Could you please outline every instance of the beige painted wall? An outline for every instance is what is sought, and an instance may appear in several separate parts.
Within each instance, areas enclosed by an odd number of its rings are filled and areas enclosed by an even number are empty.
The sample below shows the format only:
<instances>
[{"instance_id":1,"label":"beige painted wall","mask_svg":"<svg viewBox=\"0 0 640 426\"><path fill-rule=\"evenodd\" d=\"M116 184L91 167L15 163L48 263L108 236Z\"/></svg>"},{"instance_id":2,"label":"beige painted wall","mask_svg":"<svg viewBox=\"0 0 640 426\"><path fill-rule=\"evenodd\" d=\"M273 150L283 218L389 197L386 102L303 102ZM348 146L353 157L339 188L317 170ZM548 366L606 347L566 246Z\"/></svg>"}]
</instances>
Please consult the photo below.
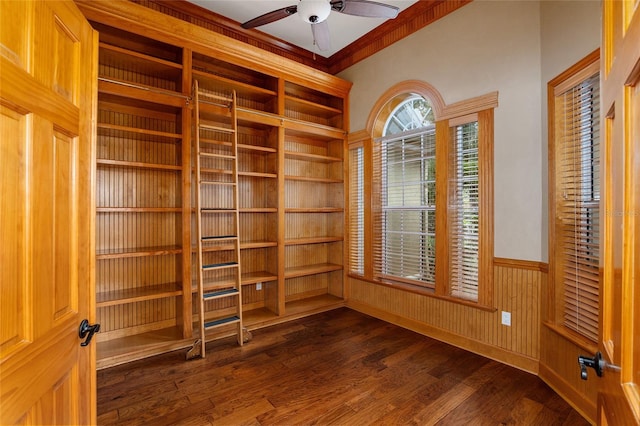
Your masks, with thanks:
<instances>
[{"instance_id":1,"label":"beige painted wall","mask_svg":"<svg viewBox=\"0 0 640 426\"><path fill-rule=\"evenodd\" d=\"M591 4L582 11L585 2L489 1L478 0L342 72L338 76L354 82L350 97L350 130L355 131L363 129L372 107L380 96L390 87L403 80L418 79L433 85L448 104L499 90L499 106L495 111L495 256L516 259L546 261L546 207L542 205L546 197L546 147L546 130L542 128L542 115L546 114L546 75L571 64L574 57L581 58L581 54L563 55L562 49L577 44L580 32L573 28L559 28L558 23L565 13L577 10L588 17L589 31L599 34L599 25L592 26L594 9ZM563 37L570 34L575 36L553 45L554 34ZM571 26L581 21L570 19ZM554 16L555 10L563 15Z\"/></svg>"},{"instance_id":2,"label":"beige painted wall","mask_svg":"<svg viewBox=\"0 0 640 426\"><path fill-rule=\"evenodd\" d=\"M586 1L542 1L541 6L541 44L542 48L541 67L541 91L543 96L541 120L542 124L542 185L541 220L542 260L548 262L548 204L547 133L547 82L554 78L575 63L600 46L601 22L601 0L588 0Z\"/></svg>"}]
</instances>

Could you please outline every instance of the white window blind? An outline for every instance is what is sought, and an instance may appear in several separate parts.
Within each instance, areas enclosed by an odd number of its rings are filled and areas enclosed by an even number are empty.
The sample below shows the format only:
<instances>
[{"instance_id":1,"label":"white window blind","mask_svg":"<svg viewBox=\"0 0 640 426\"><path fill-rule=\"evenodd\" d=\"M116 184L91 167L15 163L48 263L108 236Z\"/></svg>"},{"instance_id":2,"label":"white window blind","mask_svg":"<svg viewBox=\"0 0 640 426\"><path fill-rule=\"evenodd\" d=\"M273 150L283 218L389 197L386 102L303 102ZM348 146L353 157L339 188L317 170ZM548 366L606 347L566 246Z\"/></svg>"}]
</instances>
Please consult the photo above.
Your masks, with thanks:
<instances>
[{"instance_id":1,"label":"white window blind","mask_svg":"<svg viewBox=\"0 0 640 426\"><path fill-rule=\"evenodd\" d=\"M364 275L364 169L364 151L362 147L358 147L349 150L349 190L350 188L349 198L349 273Z\"/></svg>"},{"instance_id":2,"label":"white window blind","mask_svg":"<svg viewBox=\"0 0 640 426\"><path fill-rule=\"evenodd\" d=\"M449 268L450 290L451 296L474 301L478 301L479 207L479 176L478 121L452 127L452 147L450 156L449 235L449 249L450 257Z\"/></svg>"},{"instance_id":3,"label":"white window blind","mask_svg":"<svg viewBox=\"0 0 640 426\"><path fill-rule=\"evenodd\" d=\"M556 282L561 282L564 288L563 313L563 325L594 341L598 339L599 297L600 278L599 273L600 190L599 95L599 74L595 74L556 97L556 207L556 260L560 263L556 273Z\"/></svg>"},{"instance_id":4,"label":"white window blind","mask_svg":"<svg viewBox=\"0 0 640 426\"><path fill-rule=\"evenodd\" d=\"M381 229L380 236L374 243L374 264L377 278L385 280L404 282L422 286L433 290L435 286L435 237L436 188L435 125L430 125L417 131L402 133L383 138L374 144L375 181L380 183L380 192L374 219L377 229Z\"/></svg>"}]
</instances>

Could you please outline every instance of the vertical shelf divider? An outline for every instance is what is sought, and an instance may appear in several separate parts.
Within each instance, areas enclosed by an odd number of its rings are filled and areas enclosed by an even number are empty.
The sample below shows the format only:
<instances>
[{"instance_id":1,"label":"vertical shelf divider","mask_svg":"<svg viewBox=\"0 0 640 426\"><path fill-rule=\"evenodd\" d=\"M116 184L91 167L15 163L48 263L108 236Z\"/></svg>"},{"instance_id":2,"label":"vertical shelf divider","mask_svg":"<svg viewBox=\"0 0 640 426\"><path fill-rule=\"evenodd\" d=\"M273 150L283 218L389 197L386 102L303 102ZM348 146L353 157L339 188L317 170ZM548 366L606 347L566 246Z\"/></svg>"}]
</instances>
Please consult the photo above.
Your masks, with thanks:
<instances>
[{"instance_id":1,"label":"vertical shelf divider","mask_svg":"<svg viewBox=\"0 0 640 426\"><path fill-rule=\"evenodd\" d=\"M191 168L192 126L191 101L187 101L182 110L182 169L181 175L182 191L182 294L182 304L178 306L179 312L178 319L181 324L183 338L188 339L193 337L192 304L192 269L191 265L192 261L191 241L192 237L191 222L191 197L192 177ZM192 49L183 48L183 68L181 85L182 93L188 96L191 92L192 70Z\"/></svg>"}]
</instances>

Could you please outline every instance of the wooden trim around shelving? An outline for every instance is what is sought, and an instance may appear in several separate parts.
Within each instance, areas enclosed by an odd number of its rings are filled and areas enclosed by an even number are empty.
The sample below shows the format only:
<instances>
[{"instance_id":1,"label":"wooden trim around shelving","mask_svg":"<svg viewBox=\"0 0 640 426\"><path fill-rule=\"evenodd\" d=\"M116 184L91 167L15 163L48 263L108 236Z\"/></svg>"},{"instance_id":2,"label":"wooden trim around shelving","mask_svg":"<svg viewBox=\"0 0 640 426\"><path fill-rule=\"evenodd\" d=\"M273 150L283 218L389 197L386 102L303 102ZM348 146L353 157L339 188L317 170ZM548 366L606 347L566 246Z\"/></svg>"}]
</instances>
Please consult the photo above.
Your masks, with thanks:
<instances>
[{"instance_id":1,"label":"wooden trim around shelving","mask_svg":"<svg viewBox=\"0 0 640 426\"><path fill-rule=\"evenodd\" d=\"M259 48L313 67L324 72L328 72L329 66L328 58L316 55L312 52L265 33L256 29L243 29L239 23L195 4L182 0L130 0L148 8L155 10L218 33L226 35Z\"/></svg>"},{"instance_id":2,"label":"wooden trim around shelving","mask_svg":"<svg viewBox=\"0 0 640 426\"><path fill-rule=\"evenodd\" d=\"M247 30L242 28L240 23L184 0L130 0L133 2L214 32L219 33L269 52L334 75L382 50L471 2L473 0L425 0L419 1L401 12L395 19L387 21L362 37L328 58L316 54L256 29Z\"/></svg>"},{"instance_id":3,"label":"wooden trim around shelving","mask_svg":"<svg viewBox=\"0 0 640 426\"><path fill-rule=\"evenodd\" d=\"M223 61L231 62L238 66L248 68L264 74L281 77L295 84L303 83L305 87L337 96L346 96L351 88L352 83L305 65L291 58L285 58L229 36L165 13L128 1L100 1L76 0L76 4L87 19L127 31L142 34L149 38L210 56L214 56Z\"/></svg>"}]
</instances>

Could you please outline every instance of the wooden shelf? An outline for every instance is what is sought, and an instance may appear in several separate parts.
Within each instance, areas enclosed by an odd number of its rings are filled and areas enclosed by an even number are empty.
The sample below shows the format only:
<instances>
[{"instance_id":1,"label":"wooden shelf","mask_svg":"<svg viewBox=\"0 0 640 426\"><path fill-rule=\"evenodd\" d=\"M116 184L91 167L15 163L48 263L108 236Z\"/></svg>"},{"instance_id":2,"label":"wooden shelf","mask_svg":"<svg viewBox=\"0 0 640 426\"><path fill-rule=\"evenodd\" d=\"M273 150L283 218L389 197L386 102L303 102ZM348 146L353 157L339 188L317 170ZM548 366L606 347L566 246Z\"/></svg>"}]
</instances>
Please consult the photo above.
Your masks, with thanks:
<instances>
[{"instance_id":1,"label":"wooden shelf","mask_svg":"<svg viewBox=\"0 0 640 426\"><path fill-rule=\"evenodd\" d=\"M235 286L235 277L231 276L227 276L216 279L206 279L203 283L203 287L205 292L209 292L229 288ZM191 287L191 291L194 295L197 293L197 281L193 281Z\"/></svg>"},{"instance_id":2,"label":"wooden shelf","mask_svg":"<svg viewBox=\"0 0 640 426\"><path fill-rule=\"evenodd\" d=\"M120 133L127 133L150 136L164 139L168 142L173 141L174 143L181 141L182 135L180 134L133 127L119 125L104 123L98 123L97 126L99 136L116 136Z\"/></svg>"},{"instance_id":3,"label":"wooden shelf","mask_svg":"<svg viewBox=\"0 0 640 426\"><path fill-rule=\"evenodd\" d=\"M97 207L96 210L97 213L182 213L182 208L178 207Z\"/></svg>"},{"instance_id":4,"label":"wooden shelf","mask_svg":"<svg viewBox=\"0 0 640 426\"><path fill-rule=\"evenodd\" d=\"M340 242L344 240L344 237L314 237L306 238L288 239L285 241L285 245L290 246L297 245L318 244L327 243Z\"/></svg>"},{"instance_id":5,"label":"wooden shelf","mask_svg":"<svg viewBox=\"0 0 640 426\"><path fill-rule=\"evenodd\" d=\"M285 267L285 278L293 278L311 275L319 274L341 270L344 269L342 265L327 263L323 263L321 264L309 265L294 267Z\"/></svg>"},{"instance_id":6,"label":"wooden shelf","mask_svg":"<svg viewBox=\"0 0 640 426\"><path fill-rule=\"evenodd\" d=\"M141 162L127 161L118 160L102 159L97 159L97 166L105 166L127 168L148 169L155 170L178 171L182 171L182 167L176 165L158 164Z\"/></svg>"},{"instance_id":7,"label":"wooden shelf","mask_svg":"<svg viewBox=\"0 0 640 426\"><path fill-rule=\"evenodd\" d=\"M181 107L185 105L188 99L186 96L178 92L147 85L140 83L133 83L120 79L109 77L100 77L98 83L98 92L102 95L109 95L131 99L136 101L129 101L130 104L135 105L142 100L146 103L154 103L176 107Z\"/></svg>"},{"instance_id":8,"label":"wooden shelf","mask_svg":"<svg viewBox=\"0 0 640 426\"><path fill-rule=\"evenodd\" d=\"M186 348L193 345L194 338L183 339L182 332L178 327L169 327L124 337L103 341L97 342L97 353L96 368L101 369L140 359L174 350Z\"/></svg>"},{"instance_id":9,"label":"wooden shelf","mask_svg":"<svg viewBox=\"0 0 640 426\"><path fill-rule=\"evenodd\" d=\"M276 153L277 149L275 148L263 146L246 144L240 144L240 142L237 146L239 150L256 151L268 153Z\"/></svg>"},{"instance_id":10,"label":"wooden shelf","mask_svg":"<svg viewBox=\"0 0 640 426\"><path fill-rule=\"evenodd\" d=\"M244 326L250 329L255 329L274 324L288 320L287 318L280 318L277 314L267 308L257 308L259 309L254 309L243 311L243 322Z\"/></svg>"},{"instance_id":11,"label":"wooden shelf","mask_svg":"<svg viewBox=\"0 0 640 426\"><path fill-rule=\"evenodd\" d=\"M251 272L243 273L241 280L242 285L249 285L258 283L262 283L272 281L277 281L277 275L266 271L257 271L255 272Z\"/></svg>"},{"instance_id":12,"label":"wooden shelf","mask_svg":"<svg viewBox=\"0 0 640 426\"><path fill-rule=\"evenodd\" d=\"M238 122L244 125L248 123L251 125L247 127L256 127L256 125L274 127L278 127L283 125L285 121L284 117L271 112L239 106L237 109L237 114Z\"/></svg>"},{"instance_id":13,"label":"wooden shelf","mask_svg":"<svg viewBox=\"0 0 640 426\"><path fill-rule=\"evenodd\" d=\"M182 73L182 64L172 62L134 51L100 42L99 45L99 63L108 66L120 69L126 69L138 73L163 79L179 80Z\"/></svg>"},{"instance_id":14,"label":"wooden shelf","mask_svg":"<svg viewBox=\"0 0 640 426\"><path fill-rule=\"evenodd\" d=\"M278 209L276 208L262 207L259 207L255 208L240 208L239 211L241 213L277 213Z\"/></svg>"},{"instance_id":15,"label":"wooden shelf","mask_svg":"<svg viewBox=\"0 0 640 426\"><path fill-rule=\"evenodd\" d=\"M341 179L323 178L319 177L297 176L286 175L284 180L297 181L301 181L317 183L326 183L330 184L337 183L343 183L343 180Z\"/></svg>"},{"instance_id":16,"label":"wooden shelf","mask_svg":"<svg viewBox=\"0 0 640 426\"><path fill-rule=\"evenodd\" d=\"M321 162L325 163L334 162L342 162L343 160L342 158L338 157L321 155L301 152L285 151L285 159L291 159L309 161Z\"/></svg>"},{"instance_id":17,"label":"wooden shelf","mask_svg":"<svg viewBox=\"0 0 640 426\"><path fill-rule=\"evenodd\" d=\"M265 102L277 97L277 92L271 90L234 80L221 76L213 74L197 69L193 69L192 72L193 78L198 80L203 83L201 86L211 85L222 91L232 92L234 89L239 97L253 99L260 102Z\"/></svg>"},{"instance_id":18,"label":"wooden shelf","mask_svg":"<svg viewBox=\"0 0 640 426\"><path fill-rule=\"evenodd\" d=\"M231 175L232 173L232 171L227 169L222 169L204 168L205 167L201 168L201 173L204 174L209 174L213 173L218 174L224 174Z\"/></svg>"},{"instance_id":19,"label":"wooden shelf","mask_svg":"<svg viewBox=\"0 0 640 426\"><path fill-rule=\"evenodd\" d=\"M276 241L242 241L240 247L242 250L249 249L256 249L263 248L274 247L278 246Z\"/></svg>"},{"instance_id":20,"label":"wooden shelf","mask_svg":"<svg viewBox=\"0 0 640 426\"><path fill-rule=\"evenodd\" d=\"M252 172L244 171L240 172L239 170L238 175L240 177L251 177L262 178L273 179L277 178L277 174L275 173Z\"/></svg>"},{"instance_id":21,"label":"wooden shelf","mask_svg":"<svg viewBox=\"0 0 640 426\"><path fill-rule=\"evenodd\" d=\"M303 299L287 302L286 301L285 308L286 315L292 315L303 314L310 315L332 309L336 309L345 305L345 301L341 298L328 294L322 294L324 295L315 296Z\"/></svg>"},{"instance_id":22,"label":"wooden shelf","mask_svg":"<svg viewBox=\"0 0 640 426\"><path fill-rule=\"evenodd\" d=\"M208 252L214 252L225 251L234 250L235 246L232 244L224 244L226 245L211 246L207 247L203 247L202 250L203 253ZM192 252L197 252L197 247L193 247Z\"/></svg>"},{"instance_id":23,"label":"wooden shelf","mask_svg":"<svg viewBox=\"0 0 640 426\"><path fill-rule=\"evenodd\" d=\"M299 113L308 114L324 118L331 118L342 114L343 113L340 109L303 99L293 96L285 95L285 108L294 110Z\"/></svg>"},{"instance_id":24,"label":"wooden shelf","mask_svg":"<svg viewBox=\"0 0 640 426\"><path fill-rule=\"evenodd\" d=\"M244 326L251 330L253 330L301 318L323 312L339 308L345 306L345 301L341 298L328 294L324 294L303 299L287 302L285 305L285 312L280 315L277 314L267 308L261 308L248 310L243 312L243 319Z\"/></svg>"},{"instance_id":25,"label":"wooden shelf","mask_svg":"<svg viewBox=\"0 0 640 426\"><path fill-rule=\"evenodd\" d=\"M126 249L117 249L97 250L96 257L97 260L126 258L152 256L171 255L180 254L182 251L181 247L177 246L161 246L159 247L138 247Z\"/></svg>"},{"instance_id":26,"label":"wooden shelf","mask_svg":"<svg viewBox=\"0 0 640 426\"><path fill-rule=\"evenodd\" d=\"M178 283L170 283L161 285L135 288L113 291L96 293L96 307L99 308L137 302L178 296L183 293Z\"/></svg>"},{"instance_id":27,"label":"wooden shelf","mask_svg":"<svg viewBox=\"0 0 640 426\"><path fill-rule=\"evenodd\" d=\"M294 208L288 207L290 208L285 208L285 213L340 213L344 212L344 208L332 207L310 208Z\"/></svg>"}]
</instances>

